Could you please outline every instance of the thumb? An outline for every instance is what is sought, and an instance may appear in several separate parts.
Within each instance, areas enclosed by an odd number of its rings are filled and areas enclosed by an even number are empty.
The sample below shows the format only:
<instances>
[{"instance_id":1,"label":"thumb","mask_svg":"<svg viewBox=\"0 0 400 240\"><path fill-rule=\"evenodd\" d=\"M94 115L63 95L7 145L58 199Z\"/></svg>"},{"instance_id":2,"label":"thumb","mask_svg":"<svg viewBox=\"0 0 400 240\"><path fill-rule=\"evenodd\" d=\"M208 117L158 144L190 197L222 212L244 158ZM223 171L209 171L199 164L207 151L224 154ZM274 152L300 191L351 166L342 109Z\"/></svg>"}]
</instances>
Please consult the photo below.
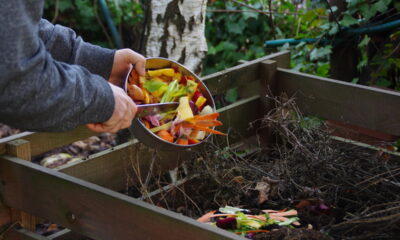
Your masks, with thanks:
<instances>
[{"instance_id":1,"label":"thumb","mask_svg":"<svg viewBox=\"0 0 400 240\"><path fill-rule=\"evenodd\" d=\"M131 55L130 56L130 60L133 64L134 62L135 69L138 73L139 75L144 76L145 74L145 69L146 59L141 55L135 52Z\"/></svg>"}]
</instances>

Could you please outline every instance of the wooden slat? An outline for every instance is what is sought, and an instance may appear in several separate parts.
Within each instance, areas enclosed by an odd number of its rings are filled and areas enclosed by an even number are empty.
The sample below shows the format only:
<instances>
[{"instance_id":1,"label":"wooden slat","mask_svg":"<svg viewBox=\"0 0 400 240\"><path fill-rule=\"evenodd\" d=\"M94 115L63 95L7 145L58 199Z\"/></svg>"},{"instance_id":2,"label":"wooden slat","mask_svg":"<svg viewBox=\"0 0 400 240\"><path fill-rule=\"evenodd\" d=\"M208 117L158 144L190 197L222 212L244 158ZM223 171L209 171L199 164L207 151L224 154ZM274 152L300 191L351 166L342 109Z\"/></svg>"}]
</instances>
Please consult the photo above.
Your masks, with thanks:
<instances>
[{"instance_id":1,"label":"wooden slat","mask_svg":"<svg viewBox=\"0 0 400 240\"><path fill-rule=\"evenodd\" d=\"M254 121L261 117L259 110L260 106L260 98L258 94L254 96L236 102L232 104L217 110L220 114L219 119L223 124L223 126L217 128L218 130L231 135L236 135L230 137L236 138L236 140L240 140L244 137L246 137L254 134L254 129L249 129L249 124Z\"/></svg>"},{"instance_id":2,"label":"wooden slat","mask_svg":"<svg viewBox=\"0 0 400 240\"><path fill-rule=\"evenodd\" d=\"M276 95L276 86L275 82L277 69L277 62L273 60L266 60L261 63L261 67L260 72L262 77L260 78L259 85L259 93L261 97L260 100L260 107L259 111L262 116L267 115L269 111L271 111L274 107L274 103L271 99L271 95ZM260 129L257 134L258 134L261 143L265 148L272 142L272 138L271 129L265 127L261 128Z\"/></svg>"},{"instance_id":3,"label":"wooden slat","mask_svg":"<svg viewBox=\"0 0 400 240\"><path fill-rule=\"evenodd\" d=\"M31 161L31 153L30 142L23 139L17 139L6 143L8 144L7 145L7 153L12 156L28 161ZM22 227L26 228L26 229L31 231L35 231L38 220L35 216L32 216L24 212L14 209L12 209L11 212L13 221L20 221Z\"/></svg>"},{"instance_id":4,"label":"wooden slat","mask_svg":"<svg viewBox=\"0 0 400 240\"><path fill-rule=\"evenodd\" d=\"M47 169L32 163L8 156L3 156L0 160L1 192L5 202L11 206L45 218L91 238L99 240L120 239L161 239L165 240L186 239L196 240L211 239L244 239L236 235L205 224L199 223L194 220L129 197L59 172ZM22 200L29 199L29 201Z\"/></svg>"},{"instance_id":5,"label":"wooden slat","mask_svg":"<svg viewBox=\"0 0 400 240\"><path fill-rule=\"evenodd\" d=\"M205 83L212 94L215 95L226 92L227 89L240 86L245 85L252 81L257 81L260 77L259 73L259 69L260 63L266 60L271 59L277 61L277 65L280 67L288 67L290 56L289 52L285 51L266 56L252 61L249 61L234 67L212 74L206 76L202 78Z\"/></svg>"},{"instance_id":6,"label":"wooden slat","mask_svg":"<svg viewBox=\"0 0 400 240\"><path fill-rule=\"evenodd\" d=\"M127 178L127 173L130 162L133 157L132 152L132 146L138 142L135 140L117 146L115 147L90 156L88 159L82 160L75 162L71 165L64 165L54 169L69 175L76 177L89 182L94 183L107 188L118 191L122 190L126 186Z\"/></svg>"},{"instance_id":7,"label":"wooden slat","mask_svg":"<svg viewBox=\"0 0 400 240\"><path fill-rule=\"evenodd\" d=\"M304 114L316 115L323 118L336 120L378 131L394 135L400 136L400 93L395 91L391 91L364 86L330 79L278 68L277 80L278 92L285 92L290 96L296 95L296 103Z\"/></svg>"},{"instance_id":8,"label":"wooden slat","mask_svg":"<svg viewBox=\"0 0 400 240\"><path fill-rule=\"evenodd\" d=\"M5 234L4 239L7 240L49 240L49 239L45 237L25 229L19 229L13 228Z\"/></svg>"},{"instance_id":9,"label":"wooden slat","mask_svg":"<svg viewBox=\"0 0 400 240\"><path fill-rule=\"evenodd\" d=\"M185 152L156 152L152 149L141 144L135 139L112 148L90 156L90 158L76 162L71 165L65 165L55 169L64 173L101 186L112 190L119 191L126 189L127 185L131 185L138 176L134 175L133 167L139 168L142 174L141 178L145 178L149 169L152 158L156 153L156 167L158 172L165 172L178 166L187 158L189 153Z\"/></svg>"},{"instance_id":10,"label":"wooden slat","mask_svg":"<svg viewBox=\"0 0 400 240\"><path fill-rule=\"evenodd\" d=\"M8 137L0 140L0 155L5 154L6 152L6 143L18 139L23 139L31 142L31 152L33 156L43 153L55 148L80 140L85 139L91 136L97 135L98 134L88 130L85 126L81 126L73 130L67 132L57 133L50 133L40 132L42 133L25 132Z\"/></svg>"},{"instance_id":11,"label":"wooden slat","mask_svg":"<svg viewBox=\"0 0 400 240\"><path fill-rule=\"evenodd\" d=\"M64 229L60 231L48 236L47 237L48 240L88 240L88 237L81 235L77 233L73 232L69 229Z\"/></svg>"}]
</instances>

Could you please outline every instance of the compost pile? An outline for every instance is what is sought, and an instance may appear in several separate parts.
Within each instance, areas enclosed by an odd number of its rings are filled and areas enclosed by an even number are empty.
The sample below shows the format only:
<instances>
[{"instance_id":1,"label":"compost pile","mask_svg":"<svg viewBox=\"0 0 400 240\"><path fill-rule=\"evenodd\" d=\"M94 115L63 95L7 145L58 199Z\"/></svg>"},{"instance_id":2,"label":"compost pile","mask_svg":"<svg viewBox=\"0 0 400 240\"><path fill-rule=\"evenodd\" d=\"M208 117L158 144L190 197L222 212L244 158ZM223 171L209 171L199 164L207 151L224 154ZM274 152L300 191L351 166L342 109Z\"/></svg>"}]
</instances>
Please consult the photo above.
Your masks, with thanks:
<instances>
[{"instance_id":1,"label":"compost pile","mask_svg":"<svg viewBox=\"0 0 400 240\"><path fill-rule=\"evenodd\" d=\"M233 206L258 211L266 209L283 210L297 210L300 226L281 227L277 226L274 231L251 234L253 239L395 239L400 233L400 162L384 152L365 148L333 140L321 120L311 117L303 117L297 108L294 99L274 98L276 108L271 111L262 119L251 124L261 134L265 134L264 129L269 128L275 143L266 147L260 143L253 148L221 145L221 139L210 142L203 152L199 153L196 160L186 162L184 174L192 177L191 184L180 186L178 191L169 190L163 193L163 197L157 204L196 219L208 212L217 210L225 206ZM184 193L178 198L177 192Z\"/></svg>"}]
</instances>

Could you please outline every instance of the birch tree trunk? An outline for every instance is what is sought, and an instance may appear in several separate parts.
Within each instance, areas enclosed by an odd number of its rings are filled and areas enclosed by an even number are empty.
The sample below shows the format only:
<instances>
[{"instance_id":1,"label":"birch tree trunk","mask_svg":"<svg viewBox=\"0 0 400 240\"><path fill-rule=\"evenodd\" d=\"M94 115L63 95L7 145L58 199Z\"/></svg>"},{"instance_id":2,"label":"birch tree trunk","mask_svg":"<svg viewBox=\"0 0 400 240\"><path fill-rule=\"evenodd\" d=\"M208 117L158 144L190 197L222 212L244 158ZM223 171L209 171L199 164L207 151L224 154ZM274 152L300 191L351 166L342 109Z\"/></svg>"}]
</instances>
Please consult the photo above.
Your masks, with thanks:
<instances>
[{"instance_id":1,"label":"birch tree trunk","mask_svg":"<svg viewBox=\"0 0 400 240\"><path fill-rule=\"evenodd\" d=\"M149 6L149 20L146 27L144 55L147 57L165 57L176 61L184 65L196 73L200 73L202 69L202 62L207 51L207 45L204 33L205 25L205 12L207 4L207 0L151 0Z\"/></svg>"}]
</instances>

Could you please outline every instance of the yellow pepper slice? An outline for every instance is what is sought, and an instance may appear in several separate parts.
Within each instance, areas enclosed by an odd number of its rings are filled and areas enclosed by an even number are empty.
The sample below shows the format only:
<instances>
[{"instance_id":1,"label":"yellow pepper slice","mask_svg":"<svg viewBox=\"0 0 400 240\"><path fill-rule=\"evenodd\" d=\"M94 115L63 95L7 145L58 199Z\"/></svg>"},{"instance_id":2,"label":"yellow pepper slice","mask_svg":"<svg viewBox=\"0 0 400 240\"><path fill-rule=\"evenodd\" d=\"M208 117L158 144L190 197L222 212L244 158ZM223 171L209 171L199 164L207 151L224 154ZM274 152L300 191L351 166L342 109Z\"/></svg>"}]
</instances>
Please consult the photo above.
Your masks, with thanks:
<instances>
[{"instance_id":1,"label":"yellow pepper slice","mask_svg":"<svg viewBox=\"0 0 400 240\"><path fill-rule=\"evenodd\" d=\"M173 77L175 73L175 70L172 68L162 68L164 69L152 70L148 70L147 72L150 77L158 77L164 75L164 76Z\"/></svg>"}]
</instances>

